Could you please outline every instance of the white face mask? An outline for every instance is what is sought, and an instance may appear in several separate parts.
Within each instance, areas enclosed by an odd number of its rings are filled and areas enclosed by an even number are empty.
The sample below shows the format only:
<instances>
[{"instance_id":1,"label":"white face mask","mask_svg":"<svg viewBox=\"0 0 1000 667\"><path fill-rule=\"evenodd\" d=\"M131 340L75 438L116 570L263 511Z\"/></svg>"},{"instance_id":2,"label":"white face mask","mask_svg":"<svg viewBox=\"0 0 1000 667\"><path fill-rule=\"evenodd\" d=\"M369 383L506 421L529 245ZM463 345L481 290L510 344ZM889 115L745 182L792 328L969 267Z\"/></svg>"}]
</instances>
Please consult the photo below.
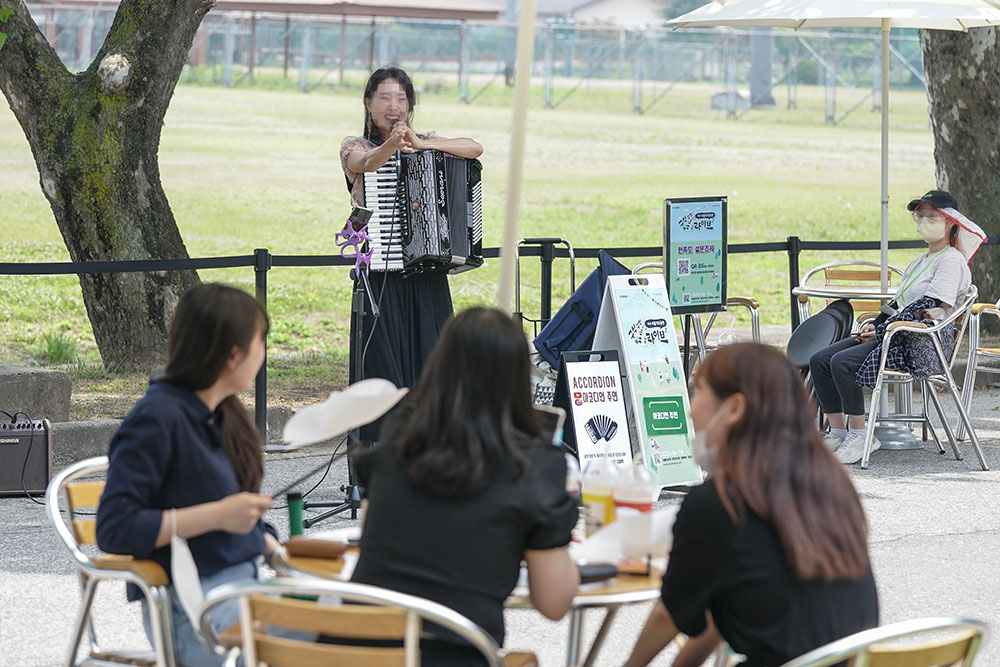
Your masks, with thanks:
<instances>
[{"instance_id":1,"label":"white face mask","mask_svg":"<svg viewBox=\"0 0 1000 667\"><path fill-rule=\"evenodd\" d=\"M721 417L724 409L728 405L729 399L728 397L717 410L705 428L696 433L690 442L693 457L698 466L707 473L711 475L714 459L717 453L717 447L708 447L706 434L711 431Z\"/></svg>"},{"instance_id":2,"label":"white face mask","mask_svg":"<svg viewBox=\"0 0 1000 667\"><path fill-rule=\"evenodd\" d=\"M917 230L919 234L926 242L931 243L943 239L946 233L946 222L939 218L920 218L917 223Z\"/></svg>"}]
</instances>

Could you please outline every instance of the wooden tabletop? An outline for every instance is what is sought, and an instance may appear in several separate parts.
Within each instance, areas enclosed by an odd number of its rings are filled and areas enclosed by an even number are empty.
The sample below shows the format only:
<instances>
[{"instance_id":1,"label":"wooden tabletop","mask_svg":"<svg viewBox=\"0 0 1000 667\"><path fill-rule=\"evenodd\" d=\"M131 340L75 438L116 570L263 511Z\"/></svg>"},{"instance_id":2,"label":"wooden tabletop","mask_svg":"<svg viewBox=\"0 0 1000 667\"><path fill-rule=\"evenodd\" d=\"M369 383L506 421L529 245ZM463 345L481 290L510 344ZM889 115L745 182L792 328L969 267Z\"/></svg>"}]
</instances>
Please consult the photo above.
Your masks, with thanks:
<instances>
[{"instance_id":1,"label":"wooden tabletop","mask_svg":"<svg viewBox=\"0 0 1000 667\"><path fill-rule=\"evenodd\" d=\"M882 292L880 288L876 286L828 285L801 285L792 289L793 295L821 298L840 299L838 298L853 299L890 300L896 297L897 288L889 286L886 292Z\"/></svg>"},{"instance_id":2,"label":"wooden tabletop","mask_svg":"<svg viewBox=\"0 0 1000 667\"><path fill-rule=\"evenodd\" d=\"M621 574L607 581L583 585L574 599L573 606L578 608L627 604L648 601L659 597L663 572L653 567L648 575ZM338 580L345 563L344 559L310 558L288 556L281 562L287 574L307 575ZM514 591L504 604L509 608L532 608L531 603L526 590L519 588ZM357 551L357 547L350 547L347 552Z\"/></svg>"}]
</instances>

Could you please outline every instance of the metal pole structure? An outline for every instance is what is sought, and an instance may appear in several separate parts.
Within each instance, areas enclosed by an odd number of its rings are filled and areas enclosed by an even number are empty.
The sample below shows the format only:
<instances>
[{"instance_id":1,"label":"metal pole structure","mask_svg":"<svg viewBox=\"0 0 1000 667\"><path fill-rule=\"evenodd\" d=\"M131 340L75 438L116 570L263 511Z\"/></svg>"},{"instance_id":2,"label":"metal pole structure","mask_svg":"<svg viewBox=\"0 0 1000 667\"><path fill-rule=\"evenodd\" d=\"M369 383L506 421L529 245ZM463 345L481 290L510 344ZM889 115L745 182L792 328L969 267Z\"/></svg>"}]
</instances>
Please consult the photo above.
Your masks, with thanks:
<instances>
[{"instance_id":1,"label":"metal pole structure","mask_svg":"<svg viewBox=\"0 0 1000 667\"><path fill-rule=\"evenodd\" d=\"M248 76L252 79L254 74L256 47L256 31L257 19L256 14L251 13L250 22L248 64Z\"/></svg>"},{"instance_id":2,"label":"metal pole structure","mask_svg":"<svg viewBox=\"0 0 1000 667\"><path fill-rule=\"evenodd\" d=\"M553 104L554 44L554 38L552 25L547 25L545 31L544 58L544 106L547 108L552 108Z\"/></svg>"},{"instance_id":3,"label":"metal pole structure","mask_svg":"<svg viewBox=\"0 0 1000 667\"><path fill-rule=\"evenodd\" d=\"M469 73L469 45L468 26L467 21L463 20L460 25L459 30L458 74L459 100L465 104L469 103L468 85Z\"/></svg>"},{"instance_id":4,"label":"metal pole structure","mask_svg":"<svg viewBox=\"0 0 1000 667\"><path fill-rule=\"evenodd\" d=\"M642 60L641 56L642 48L642 32L637 30L635 33L635 48L633 70L633 112L637 114L642 114L643 106L643 85Z\"/></svg>"},{"instance_id":5,"label":"metal pole structure","mask_svg":"<svg viewBox=\"0 0 1000 667\"><path fill-rule=\"evenodd\" d=\"M266 348L265 344L265 358L255 378L255 397L254 408L256 425L263 439L267 442L267 399ZM271 256L268 250L264 248L257 248L254 252L255 261L254 265L255 277L255 296L267 312L267 273L271 267Z\"/></svg>"},{"instance_id":6,"label":"metal pole structure","mask_svg":"<svg viewBox=\"0 0 1000 667\"><path fill-rule=\"evenodd\" d=\"M369 39L368 66L369 73L373 72L375 67L374 65L375 59L375 44L376 22L374 16L371 20L371 27Z\"/></svg>"},{"instance_id":7,"label":"metal pole structure","mask_svg":"<svg viewBox=\"0 0 1000 667\"><path fill-rule=\"evenodd\" d=\"M502 237L500 282L497 306L509 314L512 309L512 300L514 284L514 253L518 235L518 220L521 195L522 175L527 114L530 92L531 67L533 62L536 9L536 0L522 0L519 19L516 50L512 129L509 156L504 228Z\"/></svg>"},{"instance_id":8,"label":"metal pole structure","mask_svg":"<svg viewBox=\"0 0 1000 667\"><path fill-rule=\"evenodd\" d=\"M87 9L85 15L85 20L79 31L80 36L78 53L79 63L79 69L83 70L87 68L93 59L93 52L92 39L95 26L95 18L93 9Z\"/></svg>"},{"instance_id":9,"label":"metal pole structure","mask_svg":"<svg viewBox=\"0 0 1000 667\"><path fill-rule=\"evenodd\" d=\"M283 67L283 76L286 80L288 77L288 69L290 57L290 34L291 30L290 21L290 16L286 15L285 21L284 42Z\"/></svg>"},{"instance_id":10,"label":"metal pole structure","mask_svg":"<svg viewBox=\"0 0 1000 667\"><path fill-rule=\"evenodd\" d=\"M627 31L623 28L619 30L618 69L618 78L623 81L625 77L626 46L627 36Z\"/></svg>"},{"instance_id":11,"label":"metal pole structure","mask_svg":"<svg viewBox=\"0 0 1000 667\"><path fill-rule=\"evenodd\" d=\"M889 38L891 26L891 18L881 18L882 39L881 58L882 73L881 78L881 229L880 250L881 254L880 281L880 289L884 294L888 285L888 186L888 159L889 143L888 139L889 85Z\"/></svg>"},{"instance_id":12,"label":"metal pole structure","mask_svg":"<svg viewBox=\"0 0 1000 667\"><path fill-rule=\"evenodd\" d=\"M792 292L793 289L799 286L799 279L800 271L799 260L801 249L801 239L797 236L789 236L787 239L787 248L789 272L790 317L791 326L792 332L796 329L800 323L799 312L797 298Z\"/></svg>"},{"instance_id":13,"label":"metal pole structure","mask_svg":"<svg viewBox=\"0 0 1000 667\"><path fill-rule=\"evenodd\" d=\"M338 85L344 85L344 76L346 53L346 30L347 24L346 15L342 15L340 38L339 63L339 74Z\"/></svg>"},{"instance_id":14,"label":"metal pole structure","mask_svg":"<svg viewBox=\"0 0 1000 667\"><path fill-rule=\"evenodd\" d=\"M308 19L303 23L300 60L300 77L299 88L301 92L308 92L308 78L309 66L311 58L311 23Z\"/></svg>"},{"instance_id":15,"label":"metal pole structure","mask_svg":"<svg viewBox=\"0 0 1000 667\"><path fill-rule=\"evenodd\" d=\"M880 37L875 43L875 47L873 51L872 66L873 78L872 82L871 107L872 112L878 111L880 108L879 94L881 89L881 62Z\"/></svg>"},{"instance_id":16,"label":"metal pole structure","mask_svg":"<svg viewBox=\"0 0 1000 667\"><path fill-rule=\"evenodd\" d=\"M226 17L226 23L227 27L224 39L224 62L223 85L229 88L232 84L232 71L234 59L235 42L236 34L236 24L234 15L230 13Z\"/></svg>"},{"instance_id":17,"label":"metal pole structure","mask_svg":"<svg viewBox=\"0 0 1000 667\"><path fill-rule=\"evenodd\" d=\"M829 57L824 60L825 72L825 124L832 125L836 125L836 94L837 78L833 69L833 64L837 61L833 57ZM831 55L834 47L830 46Z\"/></svg>"}]
</instances>

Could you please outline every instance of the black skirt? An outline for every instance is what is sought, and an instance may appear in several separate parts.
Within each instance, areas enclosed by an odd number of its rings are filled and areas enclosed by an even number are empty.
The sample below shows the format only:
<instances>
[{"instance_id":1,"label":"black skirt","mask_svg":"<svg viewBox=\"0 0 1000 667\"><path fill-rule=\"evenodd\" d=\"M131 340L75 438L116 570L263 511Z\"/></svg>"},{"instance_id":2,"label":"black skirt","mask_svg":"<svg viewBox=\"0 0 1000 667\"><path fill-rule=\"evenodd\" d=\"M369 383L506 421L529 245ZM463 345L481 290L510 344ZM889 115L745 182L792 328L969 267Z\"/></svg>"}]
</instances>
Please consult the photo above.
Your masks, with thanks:
<instances>
[{"instance_id":1,"label":"black skirt","mask_svg":"<svg viewBox=\"0 0 1000 667\"><path fill-rule=\"evenodd\" d=\"M352 313L351 328L352 354L362 353L363 369L361 377L357 377L356 360L352 355L350 366L350 379L352 383L361 379L382 378L389 380L399 387L411 387L415 385L446 321L452 315L453 310L447 274L439 273L416 274L405 277L399 272L380 272L372 271L369 276L373 299L379 304L380 317L372 318L370 305L365 301L365 314L361 323L362 336L359 345L356 336L359 324L357 315ZM380 420L361 429L361 440L377 440Z\"/></svg>"}]
</instances>

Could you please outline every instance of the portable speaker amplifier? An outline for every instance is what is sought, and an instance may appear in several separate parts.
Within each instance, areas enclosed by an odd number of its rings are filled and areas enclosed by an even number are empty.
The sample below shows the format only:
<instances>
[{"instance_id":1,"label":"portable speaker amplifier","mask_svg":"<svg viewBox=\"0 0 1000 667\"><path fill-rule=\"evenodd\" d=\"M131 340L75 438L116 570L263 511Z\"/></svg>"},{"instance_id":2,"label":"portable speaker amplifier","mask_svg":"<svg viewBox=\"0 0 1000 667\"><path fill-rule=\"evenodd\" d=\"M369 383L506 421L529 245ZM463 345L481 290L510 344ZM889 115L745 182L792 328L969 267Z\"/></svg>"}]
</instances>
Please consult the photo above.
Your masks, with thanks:
<instances>
[{"instance_id":1,"label":"portable speaker amplifier","mask_svg":"<svg viewBox=\"0 0 1000 667\"><path fill-rule=\"evenodd\" d=\"M23 495L25 490L34 495L43 495L52 475L52 448L51 429L49 420L15 421L2 420L0 424L0 496ZM22 488L22 470L24 471Z\"/></svg>"}]
</instances>

